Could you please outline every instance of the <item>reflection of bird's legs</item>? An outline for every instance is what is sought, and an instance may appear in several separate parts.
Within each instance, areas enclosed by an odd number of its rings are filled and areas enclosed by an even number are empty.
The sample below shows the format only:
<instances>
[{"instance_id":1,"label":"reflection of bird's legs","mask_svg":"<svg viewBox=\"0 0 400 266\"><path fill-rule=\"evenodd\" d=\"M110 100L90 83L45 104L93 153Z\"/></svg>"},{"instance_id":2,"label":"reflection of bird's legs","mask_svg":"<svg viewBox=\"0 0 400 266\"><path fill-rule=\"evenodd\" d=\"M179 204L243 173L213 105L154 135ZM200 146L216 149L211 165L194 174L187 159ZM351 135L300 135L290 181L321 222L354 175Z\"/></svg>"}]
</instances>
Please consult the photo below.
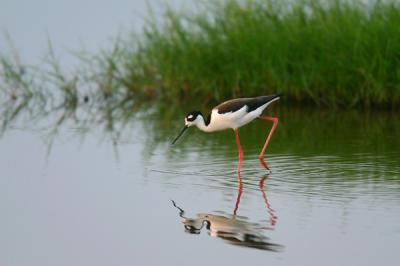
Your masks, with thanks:
<instances>
[{"instance_id":1,"label":"reflection of bird's legs","mask_svg":"<svg viewBox=\"0 0 400 266\"><path fill-rule=\"evenodd\" d=\"M272 117L264 116L262 117L258 117L258 119L263 120L272 121L273 123L273 125L269 133L265 143L259 156L259 160L262 165L267 169L269 170L269 166L268 165L264 160L264 154L268 145L269 142L277 126L278 122L279 121L277 117Z\"/></svg>"},{"instance_id":2,"label":"reflection of bird's legs","mask_svg":"<svg viewBox=\"0 0 400 266\"><path fill-rule=\"evenodd\" d=\"M234 214L235 217L237 213L237 212L240 202L241 197L243 190L243 185L242 178L240 174L240 171L238 171L238 179L239 183L238 188L238 193L235 205Z\"/></svg>"},{"instance_id":3,"label":"reflection of bird's legs","mask_svg":"<svg viewBox=\"0 0 400 266\"><path fill-rule=\"evenodd\" d=\"M268 175L264 175L261 179L259 183L259 187L262 193L262 196L266 205L267 211L270 217L271 225L271 226L275 226L278 217L275 214L275 212L271 207L266 194L264 187L264 183L265 181L268 177ZM274 229L272 228L267 228L270 229Z\"/></svg>"},{"instance_id":4,"label":"reflection of bird's legs","mask_svg":"<svg viewBox=\"0 0 400 266\"><path fill-rule=\"evenodd\" d=\"M237 170L240 175L240 171L243 160L243 150L241 146L239 137L238 132L238 131L236 128L234 131L235 133L236 141L238 149L238 170Z\"/></svg>"}]
</instances>

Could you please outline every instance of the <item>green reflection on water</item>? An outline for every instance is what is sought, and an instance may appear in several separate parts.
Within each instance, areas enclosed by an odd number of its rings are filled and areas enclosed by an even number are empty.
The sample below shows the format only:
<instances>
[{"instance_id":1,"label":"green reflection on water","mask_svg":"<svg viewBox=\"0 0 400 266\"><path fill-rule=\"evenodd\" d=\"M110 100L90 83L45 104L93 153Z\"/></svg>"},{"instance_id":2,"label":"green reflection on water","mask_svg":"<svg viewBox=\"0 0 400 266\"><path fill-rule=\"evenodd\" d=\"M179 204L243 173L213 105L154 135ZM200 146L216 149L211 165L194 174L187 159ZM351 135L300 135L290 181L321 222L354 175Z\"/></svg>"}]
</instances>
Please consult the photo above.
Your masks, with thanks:
<instances>
[{"instance_id":1,"label":"green reflection on water","mask_svg":"<svg viewBox=\"0 0 400 266\"><path fill-rule=\"evenodd\" d=\"M220 165L230 161L229 169L235 170L237 154L233 131L229 130L215 133L204 133L195 128L190 128L185 135L172 147L171 142L181 128L185 114L201 104L193 103L183 103L179 106L172 106L165 103L154 101L150 102L142 101L129 97L115 95L107 98L77 98L75 104L59 102L52 98L50 103L36 104L25 98L12 100L2 97L1 113L2 132L5 133L16 126L25 126L36 129L38 127L56 138L61 128L75 128L75 134L81 136L94 132L103 132L116 145L132 141L130 132L137 127L141 128L140 142L143 142L143 158L150 161L155 154L161 154L168 161L187 161L188 154L195 154L201 157L200 164L213 168L213 162ZM354 110L332 110L305 108L300 109L286 106L283 98L280 102L272 105L264 114L279 117L279 124L267 150L265 159L272 162L272 170L276 166L285 166L286 170L312 172L314 168L325 168L325 174L339 172L348 178L360 175L360 169L366 174L381 178L400 180L400 114L392 112L365 112ZM245 155L245 160L256 160L272 124L271 122L257 120L238 130ZM209 111L204 108L203 114ZM317 174L322 174L322 170Z\"/></svg>"},{"instance_id":2,"label":"green reflection on water","mask_svg":"<svg viewBox=\"0 0 400 266\"><path fill-rule=\"evenodd\" d=\"M265 113L280 118L278 126L266 153L286 153L303 156L324 155L352 156L357 153L365 153L383 155L400 150L400 115L396 113L383 112L342 111L299 109L285 107L270 110ZM204 133L194 128L190 128L187 134L175 145L184 150L195 147L206 147L211 152L217 152L223 150L222 146L230 146L235 147L234 134L231 130L212 133ZM171 141L182 126L185 111L180 111L162 109L152 115L151 123L146 123L147 131L152 132L153 140L165 142ZM261 149L272 123L257 120L240 129L239 132L243 148L252 154L257 154ZM228 154L231 154L231 150L227 150Z\"/></svg>"},{"instance_id":3,"label":"green reflection on water","mask_svg":"<svg viewBox=\"0 0 400 266\"><path fill-rule=\"evenodd\" d=\"M331 183L339 185L330 187L338 190L341 182L346 181L349 187L368 180L375 182L382 180L400 182L400 114L387 112L364 112L358 111L299 109L276 105L264 113L279 117L280 122L267 150L265 159L270 165L273 173L279 172L279 176L274 177L301 183L310 187L314 187L320 183L327 184ZM211 133L204 133L195 128L190 128L186 134L173 146L169 144L183 125L183 119L186 112L191 111L190 107L185 111L168 108L164 108L154 113L143 122L149 135L147 145L148 157L152 156L154 150L158 150L170 163L166 172L173 170L175 174L183 174L189 171L193 174L211 174L215 172L220 175L233 175L236 168L237 152L233 130ZM245 176L259 175L263 168L258 163L257 157L263 145L272 123L257 120L239 130L244 153L245 162L243 168ZM235 181L230 183L222 186L235 186ZM356 180L355 184L349 183Z\"/></svg>"}]
</instances>

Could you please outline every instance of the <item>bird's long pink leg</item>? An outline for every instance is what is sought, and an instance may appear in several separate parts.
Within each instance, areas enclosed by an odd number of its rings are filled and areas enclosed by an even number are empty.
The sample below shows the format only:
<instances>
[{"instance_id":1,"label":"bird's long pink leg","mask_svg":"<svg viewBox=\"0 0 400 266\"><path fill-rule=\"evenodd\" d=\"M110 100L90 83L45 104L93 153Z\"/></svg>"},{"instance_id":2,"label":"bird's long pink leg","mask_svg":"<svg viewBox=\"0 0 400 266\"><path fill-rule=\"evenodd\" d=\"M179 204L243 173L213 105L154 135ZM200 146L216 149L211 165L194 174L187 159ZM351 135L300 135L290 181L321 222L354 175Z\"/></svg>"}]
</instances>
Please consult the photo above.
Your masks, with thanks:
<instances>
[{"instance_id":1,"label":"bird's long pink leg","mask_svg":"<svg viewBox=\"0 0 400 266\"><path fill-rule=\"evenodd\" d=\"M238 166L238 173L240 173L241 166L243 161L243 151L241 146L239 137L238 132L238 130L237 129L233 130L235 131L236 141L238 149L238 159L239 157Z\"/></svg>"},{"instance_id":2,"label":"bird's long pink leg","mask_svg":"<svg viewBox=\"0 0 400 266\"><path fill-rule=\"evenodd\" d=\"M269 166L268 165L264 160L264 154L266 150L268 144L276 128L278 123L278 119L277 117L273 117L263 116L264 117L259 117L257 118L263 120L272 121L273 123L273 125L269 133L265 143L259 156L259 160L262 165L267 169L269 170Z\"/></svg>"},{"instance_id":3,"label":"bird's long pink leg","mask_svg":"<svg viewBox=\"0 0 400 266\"><path fill-rule=\"evenodd\" d=\"M242 178L240 174L240 170L238 173L238 178L239 184L238 189L238 193L235 205L234 213L235 217L237 215L237 211L239 206L241 197L243 190L243 185Z\"/></svg>"}]
</instances>

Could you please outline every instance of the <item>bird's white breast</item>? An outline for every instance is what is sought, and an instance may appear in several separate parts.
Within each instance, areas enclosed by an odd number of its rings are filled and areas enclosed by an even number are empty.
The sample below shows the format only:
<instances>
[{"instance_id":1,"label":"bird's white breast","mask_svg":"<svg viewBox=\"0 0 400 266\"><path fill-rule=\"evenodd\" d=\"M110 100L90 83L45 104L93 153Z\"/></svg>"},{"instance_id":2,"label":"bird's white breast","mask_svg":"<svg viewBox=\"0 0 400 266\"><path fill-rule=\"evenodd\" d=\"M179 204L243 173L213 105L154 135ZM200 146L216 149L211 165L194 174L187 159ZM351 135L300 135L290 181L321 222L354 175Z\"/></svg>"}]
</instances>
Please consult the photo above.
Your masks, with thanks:
<instances>
[{"instance_id":1,"label":"bird's white breast","mask_svg":"<svg viewBox=\"0 0 400 266\"><path fill-rule=\"evenodd\" d=\"M212 110L210 123L207 128L209 132L214 131L218 131L228 129L235 129L241 126L242 124L243 119L248 115L246 106L243 106L243 107L235 112L232 112L220 114L216 108Z\"/></svg>"}]
</instances>

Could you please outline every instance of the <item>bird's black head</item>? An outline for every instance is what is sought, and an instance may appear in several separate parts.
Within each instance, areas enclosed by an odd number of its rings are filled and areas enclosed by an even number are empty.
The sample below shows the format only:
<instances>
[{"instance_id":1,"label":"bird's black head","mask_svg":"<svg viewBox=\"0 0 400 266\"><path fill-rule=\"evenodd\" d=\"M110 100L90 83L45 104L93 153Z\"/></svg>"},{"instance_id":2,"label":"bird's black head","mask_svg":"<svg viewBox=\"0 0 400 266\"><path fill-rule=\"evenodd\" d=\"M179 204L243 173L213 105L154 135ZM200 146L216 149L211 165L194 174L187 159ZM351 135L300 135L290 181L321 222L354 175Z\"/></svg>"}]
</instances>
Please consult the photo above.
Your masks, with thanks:
<instances>
[{"instance_id":1,"label":"bird's black head","mask_svg":"<svg viewBox=\"0 0 400 266\"><path fill-rule=\"evenodd\" d=\"M199 111L193 111L189 113L185 116L185 122L193 122L200 114L201 116L201 112Z\"/></svg>"},{"instance_id":2,"label":"bird's black head","mask_svg":"<svg viewBox=\"0 0 400 266\"><path fill-rule=\"evenodd\" d=\"M189 113L185 116L185 124L183 128L178 135L173 141L172 144L174 144L186 130L188 128L191 126L192 126L199 122L195 120L200 116L202 116L201 112L197 111L194 111Z\"/></svg>"}]
</instances>

